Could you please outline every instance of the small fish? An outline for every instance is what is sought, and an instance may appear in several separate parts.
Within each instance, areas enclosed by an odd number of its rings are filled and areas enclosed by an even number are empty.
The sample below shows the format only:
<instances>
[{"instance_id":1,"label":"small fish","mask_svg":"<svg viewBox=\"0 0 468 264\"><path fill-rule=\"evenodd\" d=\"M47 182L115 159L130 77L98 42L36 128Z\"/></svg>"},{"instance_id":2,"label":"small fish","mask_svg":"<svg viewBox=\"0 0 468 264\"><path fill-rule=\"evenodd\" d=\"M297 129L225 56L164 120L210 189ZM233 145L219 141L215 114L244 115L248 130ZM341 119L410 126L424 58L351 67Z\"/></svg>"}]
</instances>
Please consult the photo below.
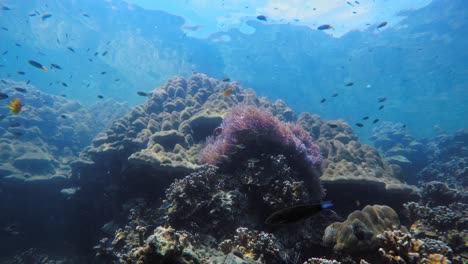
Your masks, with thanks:
<instances>
[{"instance_id":1,"label":"small fish","mask_svg":"<svg viewBox=\"0 0 468 264\"><path fill-rule=\"evenodd\" d=\"M105 97L101 95L98 95L97 98L102 99Z\"/></svg>"},{"instance_id":2,"label":"small fish","mask_svg":"<svg viewBox=\"0 0 468 264\"><path fill-rule=\"evenodd\" d=\"M331 97L337 97L339 94L338 93L334 93Z\"/></svg>"},{"instance_id":3,"label":"small fish","mask_svg":"<svg viewBox=\"0 0 468 264\"><path fill-rule=\"evenodd\" d=\"M120 81L120 78L117 78L113 81L118 82Z\"/></svg>"},{"instance_id":4,"label":"small fish","mask_svg":"<svg viewBox=\"0 0 468 264\"><path fill-rule=\"evenodd\" d=\"M6 6L2 6L2 10L6 11L10 11L12 9Z\"/></svg>"},{"instance_id":5,"label":"small fish","mask_svg":"<svg viewBox=\"0 0 468 264\"><path fill-rule=\"evenodd\" d=\"M361 123L356 123L355 125L358 127L362 127L365 126Z\"/></svg>"},{"instance_id":6,"label":"small fish","mask_svg":"<svg viewBox=\"0 0 468 264\"><path fill-rule=\"evenodd\" d=\"M360 3L361 2L355 1L354 2L359 5Z\"/></svg>"},{"instance_id":7,"label":"small fish","mask_svg":"<svg viewBox=\"0 0 468 264\"><path fill-rule=\"evenodd\" d=\"M10 123L9 126L11 128L16 128L21 126L21 124L16 122L14 123Z\"/></svg>"},{"instance_id":8,"label":"small fish","mask_svg":"<svg viewBox=\"0 0 468 264\"><path fill-rule=\"evenodd\" d=\"M103 71L99 74L104 75L106 74L106 71Z\"/></svg>"},{"instance_id":9,"label":"small fish","mask_svg":"<svg viewBox=\"0 0 468 264\"><path fill-rule=\"evenodd\" d=\"M37 15L36 13L32 13L28 15L31 17L33 17Z\"/></svg>"},{"instance_id":10,"label":"small fish","mask_svg":"<svg viewBox=\"0 0 468 264\"><path fill-rule=\"evenodd\" d=\"M10 235L14 235L15 236L20 234L20 232L18 230L18 225L15 223L11 224L10 224L3 228L3 231Z\"/></svg>"},{"instance_id":11,"label":"small fish","mask_svg":"<svg viewBox=\"0 0 468 264\"><path fill-rule=\"evenodd\" d=\"M21 93L25 93L28 91L24 88L20 87L14 87L13 89Z\"/></svg>"},{"instance_id":12,"label":"small fish","mask_svg":"<svg viewBox=\"0 0 468 264\"><path fill-rule=\"evenodd\" d=\"M12 131L8 131L15 136L17 136L18 137L23 135L23 133L22 132Z\"/></svg>"},{"instance_id":13,"label":"small fish","mask_svg":"<svg viewBox=\"0 0 468 264\"><path fill-rule=\"evenodd\" d=\"M71 47L67 47L67 49L73 52L75 52L75 50Z\"/></svg>"},{"instance_id":14,"label":"small fish","mask_svg":"<svg viewBox=\"0 0 468 264\"><path fill-rule=\"evenodd\" d=\"M12 98L8 107L11 113L13 114L17 114L21 112L22 108L22 103L20 99L18 98Z\"/></svg>"},{"instance_id":15,"label":"small fish","mask_svg":"<svg viewBox=\"0 0 468 264\"><path fill-rule=\"evenodd\" d=\"M3 93L0 92L0 100L5 99L7 99L9 96L7 94Z\"/></svg>"},{"instance_id":16,"label":"small fish","mask_svg":"<svg viewBox=\"0 0 468 264\"><path fill-rule=\"evenodd\" d=\"M328 24L324 24L317 27L318 30L323 30L334 29L334 27L332 25Z\"/></svg>"},{"instance_id":17,"label":"small fish","mask_svg":"<svg viewBox=\"0 0 468 264\"><path fill-rule=\"evenodd\" d=\"M352 3L348 1L346 3L351 6L354 7Z\"/></svg>"},{"instance_id":18,"label":"small fish","mask_svg":"<svg viewBox=\"0 0 468 264\"><path fill-rule=\"evenodd\" d=\"M328 126L332 128L336 128L339 126L337 124L331 123L327 123Z\"/></svg>"},{"instance_id":19,"label":"small fish","mask_svg":"<svg viewBox=\"0 0 468 264\"><path fill-rule=\"evenodd\" d=\"M223 78L222 81L225 82L230 82L231 79L227 77L225 78Z\"/></svg>"},{"instance_id":20,"label":"small fish","mask_svg":"<svg viewBox=\"0 0 468 264\"><path fill-rule=\"evenodd\" d=\"M33 60L28 60L28 63L34 67L35 67L42 70L42 71L47 72L48 70L47 68L40 63Z\"/></svg>"},{"instance_id":21,"label":"small fish","mask_svg":"<svg viewBox=\"0 0 468 264\"><path fill-rule=\"evenodd\" d=\"M21 75L25 75L25 72L23 71L17 71L17 74Z\"/></svg>"},{"instance_id":22,"label":"small fish","mask_svg":"<svg viewBox=\"0 0 468 264\"><path fill-rule=\"evenodd\" d=\"M95 51L94 56L96 56L100 53L96 52Z\"/></svg>"},{"instance_id":23,"label":"small fish","mask_svg":"<svg viewBox=\"0 0 468 264\"><path fill-rule=\"evenodd\" d=\"M29 79L26 83L27 86L30 82L30 81Z\"/></svg>"},{"instance_id":24,"label":"small fish","mask_svg":"<svg viewBox=\"0 0 468 264\"><path fill-rule=\"evenodd\" d=\"M233 93L233 89L234 88L230 87L228 88L222 92L222 95L226 97L230 95L231 95L232 91Z\"/></svg>"},{"instance_id":25,"label":"small fish","mask_svg":"<svg viewBox=\"0 0 468 264\"><path fill-rule=\"evenodd\" d=\"M89 62L93 62L93 59L89 58L88 59Z\"/></svg>"},{"instance_id":26,"label":"small fish","mask_svg":"<svg viewBox=\"0 0 468 264\"><path fill-rule=\"evenodd\" d=\"M3 52L2 55L6 55L8 52L8 50L7 50Z\"/></svg>"},{"instance_id":27,"label":"small fish","mask_svg":"<svg viewBox=\"0 0 468 264\"><path fill-rule=\"evenodd\" d=\"M64 97L66 98L68 96L66 94L62 94L59 96Z\"/></svg>"},{"instance_id":28,"label":"small fish","mask_svg":"<svg viewBox=\"0 0 468 264\"><path fill-rule=\"evenodd\" d=\"M52 63L50 68L55 69L53 68L61 70L63 68L57 64Z\"/></svg>"},{"instance_id":29,"label":"small fish","mask_svg":"<svg viewBox=\"0 0 468 264\"><path fill-rule=\"evenodd\" d=\"M373 122L373 124L377 124L375 123L379 122L379 119L375 119Z\"/></svg>"},{"instance_id":30,"label":"small fish","mask_svg":"<svg viewBox=\"0 0 468 264\"><path fill-rule=\"evenodd\" d=\"M363 116L363 120L368 120L369 118L369 116L365 116L364 118Z\"/></svg>"},{"instance_id":31,"label":"small fish","mask_svg":"<svg viewBox=\"0 0 468 264\"><path fill-rule=\"evenodd\" d=\"M380 103L385 101L387 99L384 97L380 97L382 98L378 98L378 102Z\"/></svg>"},{"instance_id":32,"label":"small fish","mask_svg":"<svg viewBox=\"0 0 468 264\"><path fill-rule=\"evenodd\" d=\"M68 86L65 82L62 82L61 85L65 87L69 87Z\"/></svg>"},{"instance_id":33,"label":"small fish","mask_svg":"<svg viewBox=\"0 0 468 264\"><path fill-rule=\"evenodd\" d=\"M67 115L63 114L61 114L60 117L64 119L68 118L67 117Z\"/></svg>"},{"instance_id":34,"label":"small fish","mask_svg":"<svg viewBox=\"0 0 468 264\"><path fill-rule=\"evenodd\" d=\"M45 14L41 16L41 20L43 21L53 16L50 14Z\"/></svg>"},{"instance_id":35,"label":"small fish","mask_svg":"<svg viewBox=\"0 0 468 264\"><path fill-rule=\"evenodd\" d=\"M266 16L262 15L258 15L256 18L259 20L267 22L267 20Z\"/></svg>"},{"instance_id":36,"label":"small fish","mask_svg":"<svg viewBox=\"0 0 468 264\"><path fill-rule=\"evenodd\" d=\"M401 127L406 128L406 125L405 124Z\"/></svg>"},{"instance_id":37,"label":"small fish","mask_svg":"<svg viewBox=\"0 0 468 264\"><path fill-rule=\"evenodd\" d=\"M320 103L324 103L326 100L324 97L320 102Z\"/></svg>"},{"instance_id":38,"label":"small fish","mask_svg":"<svg viewBox=\"0 0 468 264\"><path fill-rule=\"evenodd\" d=\"M112 42L110 41L109 41L105 44L108 45Z\"/></svg>"},{"instance_id":39,"label":"small fish","mask_svg":"<svg viewBox=\"0 0 468 264\"><path fill-rule=\"evenodd\" d=\"M318 213L324 209L328 209L334 205L330 202L321 202L323 203L301 205L297 206L290 207L279 210L270 215L265 221L266 224L275 225L288 224L293 223L298 221L312 216Z\"/></svg>"},{"instance_id":40,"label":"small fish","mask_svg":"<svg viewBox=\"0 0 468 264\"><path fill-rule=\"evenodd\" d=\"M380 23L375 27L380 28L381 28L387 25L389 23L386 21L384 21Z\"/></svg>"},{"instance_id":41,"label":"small fish","mask_svg":"<svg viewBox=\"0 0 468 264\"><path fill-rule=\"evenodd\" d=\"M382 105L377 109L382 110L384 107L384 105Z\"/></svg>"},{"instance_id":42,"label":"small fish","mask_svg":"<svg viewBox=\"0 0 468 264\"><path fill-rule=\"evenodd\" d=\"M345 84L345 86L349 86L347 87L352 86L355 84L353 82L349 82Z\"/></svg>"},{"instance_id":43,"label":"small fish","mask_svg":"<svg viewBox=\"0 0 468 264\"><path fill-rule=\"evenodd\" d=\"M137 95L142 96L148 96L148 93L140 91L139 92L138 90Z\"/></svg>"},{"instance_id":44,"label":"small fish","mask_svg":"<svg viewBox=\"0 0 468 264\"><path fill-rule=\"evenodd\" d=\"M90 16L88 14L84 13L83 16L89 18Z\"/></svg>"},{"instance_id":45,"label":"small fish","mask_svg":"<svg viewBox=\"0 0 468 264\"><path fill-rule=\"evenodd\" d=\"M8 31L8 28L1 26L3 27L0 27L2 30L7 31Z\"/></svg>"},{"instance_id":46,"label":"small fish","mask_svg":"<svg viewBox=\"0 0 468 264\"><path fill-rule=\"evenodd\" d=\"M102 56L106 56L108 53L108 51L104 51L101 55Z\"/></svg>"}]
</instances>

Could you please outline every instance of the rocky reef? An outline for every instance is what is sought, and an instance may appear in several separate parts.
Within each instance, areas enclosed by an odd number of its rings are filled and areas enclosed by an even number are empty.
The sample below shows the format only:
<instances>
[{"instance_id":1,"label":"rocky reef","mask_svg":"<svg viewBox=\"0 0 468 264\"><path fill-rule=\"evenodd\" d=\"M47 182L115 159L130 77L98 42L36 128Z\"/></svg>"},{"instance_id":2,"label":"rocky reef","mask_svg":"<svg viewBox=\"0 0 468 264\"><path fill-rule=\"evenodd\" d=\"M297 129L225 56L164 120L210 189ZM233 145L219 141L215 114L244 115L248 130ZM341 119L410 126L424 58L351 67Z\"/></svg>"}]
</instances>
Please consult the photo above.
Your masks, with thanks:
<instances>
[{"instance_id":1,"label":"rocky reef","mask_svg":"<svg viewBox=\"0 0 468 264\"><path fill-rule=\"evenodd\" d=\"M90 106L86 106L72 100L59 96L43 93L33 86L24 83L7 80L3 80L0 84L0 91L10 97L1 100L0 115L0 207L2 211L0 222L3 232L0 232L0 251L5 252L41 241L42 244L49 239L62 235L50 230L65 230L64 218L69 214L68 200L78 189L70 179L71 172L70 163L77 159L80 153L100 131L106 129L114 120L127 111L128 106L112 101L104 101ZM7 106L12 98L19 98L23 104L23 110L16 114L9 114ZM39 230L46 230L51 231L45 239ZM31 253L25 252L26 257Z\"/></svg>"},{"instance_id":2,"label":"rocky reef","mask_svg":"<svg viewBox=\"0 0 468 264\"><path fill-rule=\"evenodd\" d=\"M375 203L400 205L415 198L415 188L398 180L398 169L385 162L376 149L360 143L349 125L343 121L325 121L314 115L303 113L298 116L280 100L270 104L265 98L257 98L252 90L242 88L235 82L223 82L198 73L188 79L174 78L152 92L145 103L134 108L102 134L98 135L73 164L72 174L81 188L77 199L92 212L92 221L83 220L89 228L105 230L106 234L95 248L100 259L130 263L184 263L188 261L195 263L282 263L304 261L323 252L332 252L321 243L325 228L356 208L356 202L363 206L371 202ZM325 195L325 188L328 198L339 201L333 211L325 210L314 217L286 226L268 226L264 221L272 212L293 205L319 202ZM170 250L160 246L161 237L170 238L171 242L163 242ZM229 88L233 90L232 95L224 96L222 92ZM118 210L128 206L133 209ZM127 203L136 199L138 203Z\"/></svg>"}]
</instances>

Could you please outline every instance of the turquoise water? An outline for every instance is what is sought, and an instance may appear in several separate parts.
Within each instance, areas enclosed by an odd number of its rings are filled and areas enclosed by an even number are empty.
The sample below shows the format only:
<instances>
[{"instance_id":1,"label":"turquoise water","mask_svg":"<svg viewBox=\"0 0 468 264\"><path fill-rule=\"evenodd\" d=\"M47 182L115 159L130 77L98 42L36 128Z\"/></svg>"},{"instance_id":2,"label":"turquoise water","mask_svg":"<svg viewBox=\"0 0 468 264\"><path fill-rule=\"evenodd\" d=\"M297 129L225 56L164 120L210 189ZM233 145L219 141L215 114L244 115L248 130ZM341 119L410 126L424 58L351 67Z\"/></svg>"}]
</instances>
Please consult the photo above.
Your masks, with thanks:
<instances>
[{"instance_id":1,"label":"turquoise water","mask_svg":"<svg viewBox=\"0 0 468 264\"><path fill-rule=\"evenodd\" d=\"M259 96L266 96L271 100L282 99L297 112L308 111L330 119L342 118L350 123L358 122L364 116L407 124L409 131L418 137L432 135L434 125L450 132L467 125L467 108L466 99L468 83L467 21L465 1L446 1L438 0L411 10L400 11L395 21L380 29L376 28L377 21L385 21L390 16L379 11L360 16L355 28L337 23L337 33L317 30L314 25L297 25L290 22L281 23L280 19L264 22L248 16L241 19L251 28L246 34L234 25L224 31L215 32L224 29L211 25L201 26L202 37L190 37L196 32L182 27L198 25L190 18L155 10L148 10L120 1L1 1L12 10L0 12L0 25L9 30L0 30L0 51L9 53L0 56L1 78L12 78L19 81L29 80L43 91L55 94L64 94L88 104L98 100L96 93L135 105L144 101L134 93L140 90L150 91L172 76L189 76L194 72L200 72L216 78L228 77L246 87L252 87ZM63 70L51 70L46 74L33 68L25 62L31 58L48 66L51 62L62 66ZM367 125L357 131L365 141L372 129ZM180 13L190 15L186 2L180 1ZM386 97L385 108L379 112L378 97ZM49 13L53 16L42 21L39 15L31 16L36 11L41 14ZM256 13L255 6L250 6L249 14ZM17 75L16 71L26 71L26 76ZM352 18L340 23L354 23ZM344 86L349 82L355 83L350 87ZM173 12L177 7L166 8ZM67 83L68 87L61 86L61 82ZM338 92L337 98L330 96ZM67 47L74 48L72 53Z\"/></svg>"}]
</instances>

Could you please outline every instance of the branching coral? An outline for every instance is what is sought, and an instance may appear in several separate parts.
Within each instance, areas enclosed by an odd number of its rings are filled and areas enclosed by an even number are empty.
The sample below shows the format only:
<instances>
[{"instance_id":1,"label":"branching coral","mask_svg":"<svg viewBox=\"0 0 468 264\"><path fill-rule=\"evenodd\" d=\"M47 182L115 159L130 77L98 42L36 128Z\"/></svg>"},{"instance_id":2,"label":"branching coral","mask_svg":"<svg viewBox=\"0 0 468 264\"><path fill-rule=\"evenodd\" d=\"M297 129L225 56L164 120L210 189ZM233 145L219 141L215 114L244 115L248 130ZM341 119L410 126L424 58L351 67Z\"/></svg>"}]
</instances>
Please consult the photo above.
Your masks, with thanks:
<instances>
[{"instance_id":1,"label":"branching coral","mask_svg":"<svg viewBox=\"0 0 468 264\"><path fill-rule=\"evenodd\" d=\"M259 149L271 153L288 153L293 160L299 158L305 160L311 166L315 166L320 165L322 159L319 148L312 140L309 134L302 129L299 125L281 122L269 112L255 107L243 105L239 105L231 110L225 117L223 122L218 130L219 134L215 137L208 138L206 146L200 156L200 162L215 165L233 157L233 155L246 148L250 151L254 151Z\"/></svg>"}]
</instances>

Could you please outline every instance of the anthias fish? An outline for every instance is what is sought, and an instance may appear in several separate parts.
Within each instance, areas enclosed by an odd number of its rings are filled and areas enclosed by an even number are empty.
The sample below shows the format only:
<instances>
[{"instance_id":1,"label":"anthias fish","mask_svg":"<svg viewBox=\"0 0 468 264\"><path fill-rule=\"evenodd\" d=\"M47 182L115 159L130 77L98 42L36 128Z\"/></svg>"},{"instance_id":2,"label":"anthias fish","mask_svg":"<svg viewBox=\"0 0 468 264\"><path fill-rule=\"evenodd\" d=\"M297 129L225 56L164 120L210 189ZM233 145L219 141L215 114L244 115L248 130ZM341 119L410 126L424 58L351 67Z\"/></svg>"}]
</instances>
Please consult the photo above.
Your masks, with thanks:
<instances>
[{"instance_id":1,"label":"anthias fish","mask_svg":"<svg viewBox=\"0 0 468 264\"><path fill-rule=\"evenodd\" d=\"M365 116L364 118L363 116L363 120L368 120L369 118L369 116Z\"/></svg>"},{"instance_id":2,"label":"anthias fish","mask_svg":"<svg viewBox=\"0 0 468 264\"><path fill-rule=\"evenodd\" d=\"M22 103L20 99L18 98L12 98L10 103L8 107L9 108L11 113L13 114L17 114L21 112L22 108Z\"/></svg>"},{"instance_id":3,"label":"anthias fish","mask_svg":"<svg viewBox=\"0 0 468 264\"><path fill-rule=\"evenodd\" d=\"M334 97L336 97L340 94L336 93L335 93L331 96Z\"/></svg>"},{"instance_id":4,"label":"anthias fish","mask_svg":"<svg viewBox=\"0 0 468 264\"><path fill-rule=\"evenodd\" d=\"M222 92L222 95L226 97L232 94L233 90L233 89L234 88L230 87L228 88Z\"/></svg>"},{"instance_id":5,"label":"anthias fish","mask_svg":"<svg viewBox=\"0 0 468 264\"><path fill-rule=\"evenodd\" d=\"M222 82L223 81L224 82L230 82L230 78L229 77L223 78Z\"/></svg>"},{"instance_id":6,"label":"anthias fish","mask_svg":"<svg viewBox=\"0 0 468 264\"><path fill-rule=\"evenodd\" d=\"M138 90L137 95L142 96L148 96L148 93L140 91L139 92Z\"/></svg>"},{"instance_id":7,"label":"anthias fish","mask_svg":"<svg viewBox=\"0 0 468 264\"><path fill-rule=\"evenodd\" d=\"M96 96L100 99L103 99L105 97L101 95Z\"/></svg>"},{"instance_id":8,"label":"anthias fish","mask_svg":"<svg viewBox=\"0 0 468 264\"><path fill-rule=\"evenodd\" d=\"M384 107L384 105L382 105L377 109L382 110Z\"/></svg>"},{"instance_id":9,"label":"anthias fish","mask_svg":"<svg viewBox=\"0 0 468 264\"><path fill-rule=\"evenodd\" d=\"M378 120L380 119L375 119L373 122L374 124L380 121Z\"/></svg>"},{"instance_id":10,"label":"anthias fish","mask_svg":"<svg viewBox=\"0 0 468 264\"><path fill-rule=\"evenodd\" d=\"M35 67L42 70L42 71L47 72L48 69L40 63L36 61L32 60L28 60L28 63L34 67Z\"/></svg>"},{"instance_id":11,"label":"anthias fish","mask_svg":"<svg viewBox=\"0 0 468 264\"><path fill-rule=\"evenodd\" d=\"M50 14L45 14L41 16L41 20L43 21L53 16Z\"/></svg>"},{"instance_id":12,"label":"anthias fish","mask_svg":"<svg viewBox=\"0 0 468 264\"><path fill-rule=\"evenodd\" d=\"M25 72L23 71L17 71L17 74L21 75L25 75Z\"/></svg>"},{"instance_id":13,"label":"anthias fish","mask_svg":"<svg viewBox=\"0 0 468 264\"><path fill-rule=\"evenodd\" d=\"M365 126L361 123L356 123L355 125L358 127L362 127Z\"/></svg>"},{"instance_id":14,"label":"anthias fish","mask_svg":"<svg viewBox=\"0 0 468 264\"><path fill-rule=\"evenodd\" d=\"M314 215L325 209L332 207L333 205L330 201L314 204L309 204L301 205L285 208L275 212L268 217L265 222L267 224L275 225L288 224L296 222Z\"/></svg>"},{"instance_id":15,"label":"anthias fish","mask_svg":"<svg viewBox=\"0 0 468 264\"><path fill-rule=\"evenodd\" d=\"M52 63L51 66L52 70L53 68L61 70L63 68L57 64Z\"/></svg>"},{"instance_id":16,"label":"anthias fish","mask_svg":"<svg viewBox=\"0 0 468 264\"><path fill-rule=\"evenodd\" d=\"M327 100L324 98L322 99L321 99L320 103L323 103Z\"/></svg>"},{"instance_id":17,"label":"anthias fish","mask_svg":"<svg viewBox=\"0 0 468 264\"><path fill-rule=\"evenodd\" d=\"M24 88L20 87L14 87L13 89L21 93L25 93L28 91Z\"/></svg>"},{"instance_id":18,"label":"anthias fish","mask_svg":"<svg viewBox=\"0 0 468 264\"><path fill-rule=\"evenodd\" d=\"M347 87L352 86L355 84L353 82L349 82L345 84L345 86L349 86Z\"/></svg>"},{"instance_id":19,"label":"anthias fish","mask_svg":"<svg viewBox=\"0 0 468 264\"><path fill-rule=\"evenodd\" d=\"M386 99L386 97L380 97L382 98L378 98L378 102L384 102Z\"/></svg>"},{"instance_id":20,"label":"anthias fish","mask_svg":"<svg viewBox=\"0 0 468 264\"><path fill-rule=\"evenodd\" d=\"M332 123L328 123L327 125L332 128L336 128L339 126L336 124Z\"/></svg>"},{"instance_id":21,"label":"anthias fish","mask_svg":"<svg viewBox=\"0 0 468 264\"><path fill-rule=\"evenodd\" d=\"M334 27L332 25L328 24L323 24L325 25L321 25L316 28L319 30L323 30L334 29Z\"/></svg>"}]
</instances>

